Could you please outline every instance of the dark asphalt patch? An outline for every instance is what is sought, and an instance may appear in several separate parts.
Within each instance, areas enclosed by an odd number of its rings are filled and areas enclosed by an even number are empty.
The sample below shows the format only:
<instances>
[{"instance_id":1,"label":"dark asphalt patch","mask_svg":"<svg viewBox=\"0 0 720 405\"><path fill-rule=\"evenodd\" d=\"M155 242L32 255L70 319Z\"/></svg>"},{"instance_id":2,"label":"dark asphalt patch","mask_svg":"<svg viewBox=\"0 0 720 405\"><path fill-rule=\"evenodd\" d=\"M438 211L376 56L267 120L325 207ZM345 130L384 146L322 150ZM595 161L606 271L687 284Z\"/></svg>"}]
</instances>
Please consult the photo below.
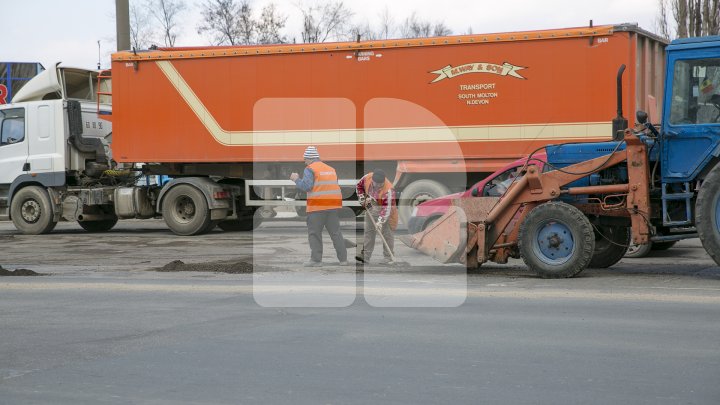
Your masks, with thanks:
<instances>
[{"instance_id":1,"label":"dark asphalt patch","mask_svg":"<svg viewBox=\"0 0 720 405\"><path fill-rule=\"evenodd\" d=\"M11 270L5 269L0 265L0 276L46 276L50 274L44 273L40 273L27 269L21 269Z\"/></svg>"},{"instance_id":2,"label":"dark asphalt patch","mask_svg":"<svg viewBox=\"0 0 720 405\"><path fill-rule=\"evenodd\" d=\"M255 266L250 262L241 260L237 261L223 261L215 262L193 263L186 263L180 260L176 260L167 264L162 267L151 269L151 271L164 272L208 272L215 273L244 274L253 273L253 271L280 271L281 269L268 266Z\"/></svg>"}]
</instances>

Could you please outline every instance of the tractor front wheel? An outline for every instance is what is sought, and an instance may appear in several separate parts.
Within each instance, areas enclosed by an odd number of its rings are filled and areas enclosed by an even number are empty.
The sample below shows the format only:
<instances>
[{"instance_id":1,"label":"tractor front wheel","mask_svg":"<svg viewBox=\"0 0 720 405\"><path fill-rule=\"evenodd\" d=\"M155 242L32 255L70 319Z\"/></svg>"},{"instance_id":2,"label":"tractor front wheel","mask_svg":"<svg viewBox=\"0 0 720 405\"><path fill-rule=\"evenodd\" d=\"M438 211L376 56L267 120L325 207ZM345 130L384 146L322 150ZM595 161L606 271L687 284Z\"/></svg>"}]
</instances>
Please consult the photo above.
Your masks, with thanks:
<instances>
[{"instance_id":1,"label":"tractor front wheel","mask_svg":"<svg viewBox=\"0 0 720 405\"><path fill-rule=\"evenodd\" d=\"M575 276L587 267L592 259L595 246L595 240L593 228L586 216L577 207L561 202L551 201L540 205L531 210L521 225L518 243L521 257L529 268L543 278L565 278Z\"/></svg>"}]
</instances>

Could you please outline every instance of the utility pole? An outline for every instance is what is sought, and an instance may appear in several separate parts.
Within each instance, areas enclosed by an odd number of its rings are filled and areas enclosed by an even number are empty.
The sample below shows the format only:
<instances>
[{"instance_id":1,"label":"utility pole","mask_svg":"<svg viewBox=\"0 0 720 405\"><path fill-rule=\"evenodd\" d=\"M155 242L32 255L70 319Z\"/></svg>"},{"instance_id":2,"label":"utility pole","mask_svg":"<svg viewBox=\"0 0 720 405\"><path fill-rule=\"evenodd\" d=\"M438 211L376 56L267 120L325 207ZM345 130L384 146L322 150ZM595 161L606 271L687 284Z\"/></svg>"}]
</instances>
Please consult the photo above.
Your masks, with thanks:
<instances>
[{"instance_id":1,"label":"utility pole","mask_svg":"<svg viewBox=\"0 0 720 405\"><path fill-rule=\"evenodd\" d=\"M130 39L129 16L129 0L115 0L116 6L116 27L117 47L117 51L130 50Z\"/></svg>"}]
</instances>

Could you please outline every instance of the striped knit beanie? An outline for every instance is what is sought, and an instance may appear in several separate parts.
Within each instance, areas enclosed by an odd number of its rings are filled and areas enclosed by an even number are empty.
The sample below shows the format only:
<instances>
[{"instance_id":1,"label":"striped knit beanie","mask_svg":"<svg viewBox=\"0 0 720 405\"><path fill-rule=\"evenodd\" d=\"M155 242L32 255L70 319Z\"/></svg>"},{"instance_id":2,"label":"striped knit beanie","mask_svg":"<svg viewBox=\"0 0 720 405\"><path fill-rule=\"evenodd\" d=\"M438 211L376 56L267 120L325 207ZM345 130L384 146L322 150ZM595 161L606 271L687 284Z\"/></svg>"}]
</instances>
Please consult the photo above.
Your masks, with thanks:
<instances>
[{"instance_id":1,"label":"striped knit beanie","mask_svg":"<svg viewBox=\"0 0 720 405\"><path fill-rule=\"evenodd\" d=\"M304 159L320 159L320 156L318 151L316 147L314 146L308 146L305 151L303 155Z\"/></svg>"}]
</instances>

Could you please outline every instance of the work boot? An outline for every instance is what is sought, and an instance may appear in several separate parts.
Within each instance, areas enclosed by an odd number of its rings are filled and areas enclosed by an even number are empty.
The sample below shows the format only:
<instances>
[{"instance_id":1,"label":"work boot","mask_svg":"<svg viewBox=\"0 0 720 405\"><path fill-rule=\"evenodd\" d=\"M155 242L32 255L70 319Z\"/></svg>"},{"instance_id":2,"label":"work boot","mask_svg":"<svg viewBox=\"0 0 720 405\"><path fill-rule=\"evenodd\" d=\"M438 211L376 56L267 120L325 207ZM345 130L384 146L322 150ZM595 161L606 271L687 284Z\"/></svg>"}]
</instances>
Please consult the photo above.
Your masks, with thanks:
<instances>
[{"instance_id":1,"label":"work boot","mask_svg":"<svg viewBox=\"0 0 720 405\"><path fill-rule=\"evenodd\" d=\"M310 261L304 263L303 266L306 267L322 267L322 262L318 262L310 260Z\"/></svg>"},{"instance_id":2,"label":"work boot","mask_svg":"<svg viewBox=\"0 0 720 405\"><path fill-rule=\"evenodd\" d=\"M387 257L385 257L378 263L381 265L392 265L395 263L391 258Z\"/></svg>"},{"instance_id":3,"label":"work boot","mask_svg":"<svg viewBox=\"0 0 720 405\"><path fill-rule=\"evenodd\" d=\"M365 258L364 256L360 255L356 255L355 258L355 260L361 263L369 263L369 258Z\"/></svg>"}]
</instances>

